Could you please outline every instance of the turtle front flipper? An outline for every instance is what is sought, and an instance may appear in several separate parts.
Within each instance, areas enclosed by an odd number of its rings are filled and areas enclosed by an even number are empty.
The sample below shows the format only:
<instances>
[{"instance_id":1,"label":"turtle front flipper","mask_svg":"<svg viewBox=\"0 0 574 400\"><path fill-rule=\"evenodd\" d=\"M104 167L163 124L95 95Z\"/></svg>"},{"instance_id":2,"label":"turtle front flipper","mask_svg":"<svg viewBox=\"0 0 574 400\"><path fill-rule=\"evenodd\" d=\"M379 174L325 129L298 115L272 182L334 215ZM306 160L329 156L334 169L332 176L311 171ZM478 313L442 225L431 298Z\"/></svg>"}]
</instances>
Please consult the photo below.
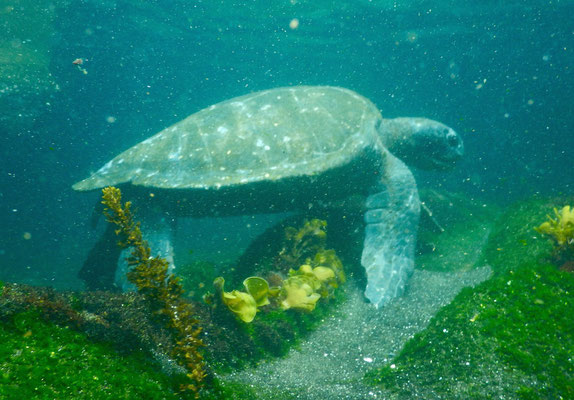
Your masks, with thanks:
<instances>
[{"instance_id":1,"label":"turtle front flipper","mask_svg":"<svg viewBox=\"0 0 574 400\"><path fill-rule=\"evenodd\" d=\"M366 199L365 228L365 236L361 263L366 270L367 280L365 295L377 308L403 293L407 281L414 269L414 257L416 240L420 211L420 202L414 177L408 167L397 158L386 152L383 170L383 178L373 189L370 196Z\"/></svg>"}]
</instances>

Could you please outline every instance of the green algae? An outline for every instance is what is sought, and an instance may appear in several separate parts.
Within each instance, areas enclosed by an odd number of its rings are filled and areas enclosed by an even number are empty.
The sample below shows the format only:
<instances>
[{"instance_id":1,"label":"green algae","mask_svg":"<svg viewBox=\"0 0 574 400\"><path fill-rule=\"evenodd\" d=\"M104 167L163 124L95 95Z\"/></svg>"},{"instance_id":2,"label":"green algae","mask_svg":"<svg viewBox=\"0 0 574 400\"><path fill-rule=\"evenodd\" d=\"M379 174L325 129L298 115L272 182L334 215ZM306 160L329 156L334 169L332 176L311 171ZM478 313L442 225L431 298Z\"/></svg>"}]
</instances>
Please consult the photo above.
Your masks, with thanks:
<instances>
[{"instance_id":1,"label":"green algae","mask_svg":"<svg viewBox=\"0 0 574 400\"><path fill-rule=\"evenodd\" d=\"M175 382L160 372L160 368L139 353L119 354L109 344L92 342L79 332L44 321L38 311L31 310L17 314L0 322L0 398L5 399L42 398L99 399L103 398L126 399L174 399L181 398L174 393Z\"/></svg>"},{"instance_id":2,"label":"green algae","mask_svg":"<svg viewBox=\"0 0 574 400\"><path fill-rule=\"evenodd\" d=\"M405 397L411 396L412 391L422 390L426 394L445 396L449 398L486 398L499 395L524 398L572 398L574 392L574 326L570 321L574 313L574 275L557 270L554 266L531 264L514 271L508 271L472 289L464 289L450 305L443 308L432 320L427 328L412 339L390 365L370 375L381 385ZM506 377L503 385L491 385L495 375Z\"/></svg>"},{"instance_id":3,"label":"green algae","mask_svg":"<svg viewBox=\"0 0 574 400\"><path fill-rule=\"evenodd\" d=\"M407 343L401 352L389 365L368 374L367 380L376 383L391 392L394 398L438 398L460 399L477 398L574 398L574 325L571 320L574 313L574 274L562 271L548 263L552 250L552 244L533 230L545 217L551 207L562 203L564 199L536 199L513 205L498 218L477 265L489 264L494 272L492 278L473 289L466 288L448 305L439 311L426 328Z\"/></svg>"}]
</instances>

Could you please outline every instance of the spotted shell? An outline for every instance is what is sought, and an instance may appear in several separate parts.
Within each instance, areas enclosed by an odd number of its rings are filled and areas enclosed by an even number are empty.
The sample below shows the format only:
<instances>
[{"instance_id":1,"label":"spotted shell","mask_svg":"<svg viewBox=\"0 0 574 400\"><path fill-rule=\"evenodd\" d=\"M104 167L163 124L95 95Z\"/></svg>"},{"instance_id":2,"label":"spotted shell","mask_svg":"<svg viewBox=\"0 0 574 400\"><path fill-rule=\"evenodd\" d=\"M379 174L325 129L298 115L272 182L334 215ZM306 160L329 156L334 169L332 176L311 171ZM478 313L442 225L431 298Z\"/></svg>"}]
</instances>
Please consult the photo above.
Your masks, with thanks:
<instances>
[{"instance_id":1,"label":"spotted shell","mask_svg":"<svg viewBox=\"0 0 574 400\"><path fill-rule=\"evenodd\" d=\"M324 86L299 86L266 90L231 99L208 107L167 128L118 155L91 176L72 187L77 190L89 190L125 183L153 188L172 189L211 189L302 176L317 175L349 162L365 149L381 145L375 130L383 117L376 106L367 99L348 89Z\"/></svg>"}]
</instances>

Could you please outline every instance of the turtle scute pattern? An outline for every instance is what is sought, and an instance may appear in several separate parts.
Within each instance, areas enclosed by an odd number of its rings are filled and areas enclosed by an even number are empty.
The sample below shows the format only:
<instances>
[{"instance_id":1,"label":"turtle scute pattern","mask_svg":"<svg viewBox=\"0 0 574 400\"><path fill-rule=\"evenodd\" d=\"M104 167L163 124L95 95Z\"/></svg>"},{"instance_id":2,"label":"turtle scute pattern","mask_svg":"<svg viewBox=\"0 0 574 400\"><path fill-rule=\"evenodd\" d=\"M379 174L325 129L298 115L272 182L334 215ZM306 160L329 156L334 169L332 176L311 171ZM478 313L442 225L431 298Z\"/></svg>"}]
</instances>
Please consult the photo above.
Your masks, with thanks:
<instances>
[{"instance_id":1,"label":"turtle scute pattern","mask_svg":"<svg viewBox=\"0 0 574 400\"><path fill-rule=\"evenodd\" d=\"M73 186L77 190L89 190L127 182L148 187L165 188L193 188L210 189L265 180L274 180L301 175L316 175L332 168L346 164L363 150L379 144L374 128L382 118L377 108L367 99L349 90L333 87L301 87L273 89L250 94L213 105L192 115L122 153L109 162L89 178Z\"/></svg>"}]
</instances>

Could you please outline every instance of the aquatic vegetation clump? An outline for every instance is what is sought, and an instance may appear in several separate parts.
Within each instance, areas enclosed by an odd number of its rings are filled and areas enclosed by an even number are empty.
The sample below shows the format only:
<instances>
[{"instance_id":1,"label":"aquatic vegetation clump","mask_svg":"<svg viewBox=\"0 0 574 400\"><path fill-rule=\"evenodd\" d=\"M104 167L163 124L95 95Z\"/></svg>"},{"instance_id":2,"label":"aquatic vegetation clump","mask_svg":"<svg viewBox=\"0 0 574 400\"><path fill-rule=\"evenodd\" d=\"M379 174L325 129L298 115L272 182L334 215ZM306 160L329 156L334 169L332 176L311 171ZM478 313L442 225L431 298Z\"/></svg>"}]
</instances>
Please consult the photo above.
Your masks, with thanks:
<instances>
[{"instance_id":1,"label":"aquatic vegetation clump","mask_svg":"<svg viewBox=\"0 0 574 400\"><path fill-rule=\"evenodd\" d=\"M183 390L191 392L198 398L201 383L206 376L204 371L203 358L198 349L204 345L199 336L201 332L198 322L194 317L194 311L192 305L183 299L183 289L177 277L172 274L168 274L168 261L159 257L152 257L149 245L143 238L139 222L136 222L131 211L131 202L121 203L121 190L114 187L107 187L102 190L102 203L105 207L104 211L107 221L117 226L116 234L122 236L118 244L123 248L132 247L132 252L127 261L131 268L128 274L128 280L136 286L139 293L143 294L158 314L165 316L167 325L174 333L175 341L173 356L179 364L186 368L188 377L191 382L181 386Z\"/></svg>"},{"instance_id":2,"label":"aquatic vegetation clump","mask_svg":"<svg viewBox=\"0 0 574 400\"><path fill-rule=\"evenodd\" d=\"M327 235L326 234L327 221L316 219L309 221L305 221L303 226L299 229L292 227L285 227L285 233L284 244L278 256L279 262L288 266L299 265L303 264L308 257L312 257L317 253L325 248Z\"/></svg>"},{"instance_id":3,"label":"aquatic vegetation clump","mask_svg":"<svg viewBox=\"0 0 574 400\"><path fill-rule=\"evenodd\" d=\"M339 284L345 283L346 277L342 262L336 254L335 250L331 249L322 249L316 253L312 261L312 265L324 267L331 269L335 275L335 279L329 281L329 284L335 288L337 288Z\"/></svg>"},{"instance_id":4,"label":"aquatic vegetation clump","mask_svg":"<svg viewBox=\"0 0 574 400\"><path fill-rule=\"evenodd\" d=\"M310 312L314 310L319 299L331 296L335 288L346 281L342 263L333 249L326 250L326 221L314 219L305 221L302 228L286 227L285 232L285 243L278 256L278 265L281 270L289 267L287 278L282 279L280 273L273 274L274 279L279 279L278 285L271 288L267 280L256 276L250 277L244 280L245 292L235 290L226 293L223 288L224 280L221 276L214 281L218 296L225 305L243 322L251 323L260 307L269 305L273 308L284 310L293 309L301 311Z\"/></svg>"},{"instance_id":5,"label":"aquatic vegetation clump","mask_svg":"<svg viewBox=\"0 0 574 400\"><path fill-rule=\"evenodd\" d=\"M317 302L321 297L320 293L315 292L320 288L320 284L318 280L310 276L304 275L296 275L290 277L283 282L283 286L281 287L282 299L280 305L283 310L291 309L291 308L309 312L314 310Z\"/></svg>"},{"instance_id":6,"label":"aquatic vegetation clump","mask_svg":"<svg viewBox=\"0 0 574 400\"><path fill-rule=\"evenodd\" d=\"M304 222L303 226L299 229L291 227L286 227L284 246L279 255L279 259L288 264L299 265L298 269L290 268L288 278L283 281L278 294L280 306L284 311L291 308L309 312L313 311L317 302L321 297L325 298L331 295L334 289L346 281L342 263L333 249L325 249L327 236L326 231L327 221L316 219Z\"/></svg>"},{"instance_id":7,"label":"aquatic vegetation clump","mask_svg":"<svg viewBox=\"0 0 574 400\"><path fill-rule=\"evenodd\" d=\"M553 209L555 218L553 218L549 215L547 215L547 221L543 222L539 227L533 228L539 233L549 236L553 241L555 245L554 255L561 263L574 262L574 208L571 208L568 204L560 210L556 208Z\"/></svg>"},{"instance_id":8,"label":"aquatic vegetation clump","mask_svg":"<svg viewBox=\"0 0 574 400\"><path fill-rule=\"evenodd\" d=\"M559 246L569 245L574 247L574 209L567 205L566 204L559 212L557 208L553 208L555 219L549 215L547 216L548 220L535 228L537 232L551 236Z\"/></svg>"},{"instance_id":9,"label":"aquatic vegetation clump","mask_svg":"<svg viewBox=\"0 0 574 400\"><path fill-rule=\"evenodd\" d=\"M221 300L238 318L244 322L249 323L254 319L259 307L270 304L268 299L269 291L269 285L265 279L258 277L250 277L245 279L243 283L246 291L233 290L232 292L224 292L224 285L225 282L223 277L219 277L214 280L214 285Z\"/></svg>"}]
</instances>

